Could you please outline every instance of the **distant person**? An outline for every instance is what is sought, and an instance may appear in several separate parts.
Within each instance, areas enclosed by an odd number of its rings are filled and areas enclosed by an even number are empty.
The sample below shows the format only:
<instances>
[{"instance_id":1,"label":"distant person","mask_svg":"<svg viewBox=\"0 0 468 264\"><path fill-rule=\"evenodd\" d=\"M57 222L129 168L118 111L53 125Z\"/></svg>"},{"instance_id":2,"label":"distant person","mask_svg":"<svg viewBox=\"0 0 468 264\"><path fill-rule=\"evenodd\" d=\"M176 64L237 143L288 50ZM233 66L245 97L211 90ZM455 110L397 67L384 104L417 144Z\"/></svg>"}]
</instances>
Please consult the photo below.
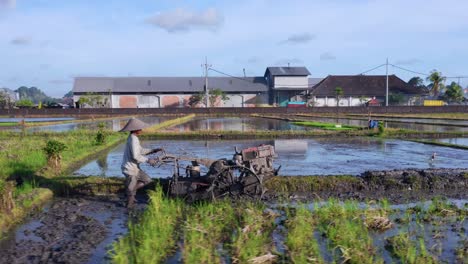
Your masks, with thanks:
<instances>
[{"instance_id":1,"label":"distant person","mask_svg":"<svg viewBox=\"0 0 468 264\"><path fill-rule=\"evenodd\" d=\"M144 156L162 151L164 150L162 148L150 149L146 149L141 146L138 136L144 128L148 127L150 125L132 117L120 132L130 132L125 146L123 159L121 167L122 171L126 178L125 187L126 185L127 207L130 208L134 207L135 203L135 197L137 190L149 184L152 180L145 172L141 170L140 165L142 163L148 163L153 166L157 163L157 159L148 158Z\"/></svg>"}]
</instances>

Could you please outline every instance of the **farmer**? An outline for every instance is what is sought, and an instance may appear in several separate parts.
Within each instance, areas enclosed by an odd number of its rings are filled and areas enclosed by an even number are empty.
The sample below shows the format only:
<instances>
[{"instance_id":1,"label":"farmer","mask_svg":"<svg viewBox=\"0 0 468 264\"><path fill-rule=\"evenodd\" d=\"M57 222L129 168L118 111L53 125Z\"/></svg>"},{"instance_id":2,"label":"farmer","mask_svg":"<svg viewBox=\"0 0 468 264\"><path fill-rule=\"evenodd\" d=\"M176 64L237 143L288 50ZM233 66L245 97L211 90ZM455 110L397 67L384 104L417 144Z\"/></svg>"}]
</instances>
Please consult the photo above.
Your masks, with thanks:
<instances>
[{"instance_id":1,"label":"farmer","mask_svg":"<svg viewBox=\"0 0 468 264\"><path fill-rule=\"evenodd\" d=\"M132 117L120 132L124 132L129 131L130 133L128 137L124 152L123 161L121 166L122 172L126 178L126 183L127 207L132 208L135 203L135 199L136 191L150 183L151 179L145 172L140 169L140 163L148 163L153 166L157 163L157 159L148 158L144 156L150 154L159 152L164 150L162 148L150 149L142 148L138 136L144 128L148 127L148 124Z\"/></svg>"}]
</instances>

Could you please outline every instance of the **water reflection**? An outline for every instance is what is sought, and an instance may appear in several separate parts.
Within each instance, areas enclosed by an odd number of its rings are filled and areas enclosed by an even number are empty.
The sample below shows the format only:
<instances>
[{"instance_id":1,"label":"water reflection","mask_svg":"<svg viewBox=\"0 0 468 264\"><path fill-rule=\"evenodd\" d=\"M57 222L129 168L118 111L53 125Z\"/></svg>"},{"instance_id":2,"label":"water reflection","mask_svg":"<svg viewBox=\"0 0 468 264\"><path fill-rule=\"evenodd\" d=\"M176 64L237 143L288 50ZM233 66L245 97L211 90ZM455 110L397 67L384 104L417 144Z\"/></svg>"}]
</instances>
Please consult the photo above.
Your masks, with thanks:
<instances>
[{"instance_id":1,"label":"water reflection","mask_svg":"<svg viewBox=\"0 0 468 264\"><path fill-rule=\"evenodd\" d=\"M0 123L11 122L22 122L23 120L26 122L49 122L62 121L75 120L75 118L69 117L62 117L58 118L0 118Z\"/></svg>"},{"instance_id":2,"label":"water reflection","mask_svg":"<svg viewBox=\"0 0 468 264\"><path fill-rule=\"evenodd\" d=\"M238 118L233 118L229 117L227 118L197 118L186 123L172 127L167 129L169 131L177 131L182 132L206 130L217 131L244 131L267 130L310 130L313 128L309 128L298 126L286 121L262 118L254 118L250 117Z\"/></svg>"},{"instance_id":3,"label":"water reflection","mask_svg":"<svg viewBox=\"0 0 468 264\"><path fill-rule=\"evenodd\" d=\"M398 119L384 118L387 120L395 120L393 121L384 121L387 128L405 129L423 131L435 131L439 132L462 131L468 131L468 121L459 120L461 121L444 120L422 119ZM355 119L341 118L331 118L311 117L308 119L320 122L333 123L340 123L345 125L349 125L363 127L367 127L368 124L368 120ZM433 124L421 124L417 122L431 123ZM445 125L442 123L447 123L452 124L449 126ZM379 120L378 118L375 120Z\"/></svg>"},{"instance_id":4,"label":"water reflection","mask_svg":"<svg viewBox=\"0 0 468 264\"><path fill-rule=\"evenodd\" d=\"M464 150L390 139L356 138L325 138L323 139L291 140L267 140L191 141L172 141L168 140L152 141L144 141L143 145L150 148L163 147L172 154L196 157L205 157L213 159L231 158L236 146L240 149L263 144L271 144L275 146L278 156L275 162L276 166L282 165L281 175L327 175L344 174L357 175L367 170L386 170L410 168L468 168L468 151ZM122 160L123 144L106 155L107 167L104 172L104 176L121 176L120 165ZM76 171L77 175L102 175L104 166L95 160ZM146 165L141 166L154 178L172 176L172 167L153 168ZM437 158L432 162L431 154L437 152Z\"/></svg>"},{"instance_id":5,"label":"water reflection","mask_svg":"<svg viewBox=\"0 0 468 264\"><path fill-rule=\"evenodd\" d=\"M437 139L436 141L447 143L458 145L468 146L468 138L445 138L443 139Z\"/></svg>"},{"instance_id":6,"label":"water reflection","mask_svg":"<svg viewBox=\"0 0 468 264\"><path fill-rule=\"evenodd\" d=\"M27 131L33 132L44 131L62 132L75 130L82 129L93 130L97 130L100 123L104 124L104 128L114 131L118 131L125 126L129 118L128 117L124 118L118 118L111 120L95 120L84 122L58 124L43 126L33 127L27 128ZM141 120L151 125L155 125L172 118L170 117L144 116L142 117L137 117ZM18 131L17 129L14 131Z\"/></svg>"}]
</instances>

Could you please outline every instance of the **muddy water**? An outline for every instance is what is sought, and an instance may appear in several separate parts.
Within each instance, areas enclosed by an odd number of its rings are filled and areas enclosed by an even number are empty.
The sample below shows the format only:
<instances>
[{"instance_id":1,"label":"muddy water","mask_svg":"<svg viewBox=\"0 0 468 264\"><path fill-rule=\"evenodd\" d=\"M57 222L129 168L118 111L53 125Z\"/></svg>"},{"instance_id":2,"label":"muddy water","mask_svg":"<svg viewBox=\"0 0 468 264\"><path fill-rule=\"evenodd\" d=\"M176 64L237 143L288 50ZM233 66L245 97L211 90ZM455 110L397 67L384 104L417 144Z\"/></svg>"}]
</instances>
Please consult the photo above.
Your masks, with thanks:
<instances>
[{"instance_id":1,"label":"muddy water","mask_svg":"<svg viewBox=\"0 0 468 264\"><path fill-rule=\"evenodd\" d=\"M226 158L231 159L236 145L240 149L263 144L273 144L279 157L275 161L276 166L282 165L280 175L290 176L307 175L335 175L340 174L357 175L369 170L385 170L415 168L468 168L468 151L444 147L423 144L400 140L364 138L345 138L343 139L317 139L297 140L293 139L279 140L243 140L221 141L172 141L168 140L152 141L143 141L143 145L148 148L163 147L169 154L215 159ZM120 167L124 145L120 145L107 154L87 164L74 173L78 175L122 176ZM169 166L162 166L158 168L153 168L145 164L141 166L151 177L158 178L171 176L173 168ZM431 160L431 154L437 152L436 160Z\"/></svg>"},{"instance_id":2,"label":"muddy water","mask_svg":"<svg viewBox=\"0 0 468 264\"><path fill-rule=\"evenodd\" d=\"M75 130L80 129L84 129L93 130L97 129L99 124L102 123L104 124L105 128L114 131L119 131L127 122L129 118L119 118L112 120L100 120L85 122L69 123L61 124L57 124L27 128L26 130L32 132L45 131L62 132ZM170 117L143 116L144 117L137 117L141 120L151 125L155 125L160 123L166 120L170 119ZM18 129L14 129L15 131L19 131Z\"/></svg>"},{"instance_id":3,"label":"muddy water","mask_svg":"<svg viewBox=\"0 0 468 264\"><path fill-rule=\"evenodd\" d=\"M0 123L9 122L22 122L23 120L26 122L50 122L74 120L76 118L68 117L62 117L60 118L0 118Z\"/></svg>"},{"instance_id":4,"label":"muddy water","mask_svg":"<svg viewBox=\"0 0 468 264\"><path fill-rule=\"evenodd\" d=\"M385 123L386 127L391 128L406 129L422 131L435 131L439 132L460 131L468 131L468 121L437 120L429 119L394 119L384 118L386 119ZM343 124L363 127L367 127L369 121L359 119L337 118L328 118L312 117L309 119L321 122L334 123L339 123ZM443 123L448 123L452 126L443 125ZM421 123L427 123L425 124L419 124Z\"/></svg>"},{"instance_id":5,"label":"muddy water","mask_svg":"<svg viewBox=\"0 0 468 264\"><path fill-rule=\"evenodd\" d=\"M468 146L468 138L445 138L443 139L439 139L435 141L437 141L445 143L448 143L457 145Z\"/></svg>"},{"instance_id":6,"label":"muddy water","mask_svg":"<svg viewBox=\"0 0 468 264\"><path fill-rule=\"evenodd\" d=\"M14 230L4 239L0 243L0 263L103 263L108 257L108 252L112 243L127 232L127 210L121 206L119 198L105 197L107 198L60 198L55 200L25 223Z\"/></svg>"},{"instance_id":7,"label":"muddy water","mask_svg":"<svg viewBox=\"0 0 468 264\"><path fill-rule=\"evenodd\" d=\"M282 131L287 130L311 130L311 128L301 127L303 126L298 126L286 121L262 118L243 117L241 118L228 117L224 118L203 118L197 118L186 123L172 127L167 130L185 132L190 131L211 130L218 131L244 131L267 130L278 130Z\"/></svg>"}]
</instances>

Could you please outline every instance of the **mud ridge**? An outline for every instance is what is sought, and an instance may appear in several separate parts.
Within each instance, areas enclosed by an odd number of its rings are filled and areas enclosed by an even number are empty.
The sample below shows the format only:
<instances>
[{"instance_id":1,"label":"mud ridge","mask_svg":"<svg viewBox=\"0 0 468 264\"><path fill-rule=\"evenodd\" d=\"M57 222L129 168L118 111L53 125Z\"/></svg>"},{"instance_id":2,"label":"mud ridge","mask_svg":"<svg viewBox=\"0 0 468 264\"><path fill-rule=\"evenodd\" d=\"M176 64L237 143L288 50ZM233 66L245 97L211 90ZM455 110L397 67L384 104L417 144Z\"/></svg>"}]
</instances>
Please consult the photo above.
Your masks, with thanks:
<instances>
[{"instance_id":1,"label":"mud ridge","mask_svg":"<svg viewBox=\"0 0 468 264\"><path fill-rule=\"evenodd\" d=\"M87 263L93 257L102 261L105 257L107 250L103 244L109 243L120 234L126 230L126 209L120 206L117 198L79 198L57 199L29 222L24 229L18 230L8 238L0 242L0 263ZM94 256L97 250L101 252L104 256ZM116 227L117 221L122 226Z\"/></svg>"},{"instance_id":2,"label":"mud ridge","mask_svg":"<svg viewBox=\"0 0 468 264\"><path fill-rule=\"evenodd\" d=\"M269 185L269 190L266 196L266 200L272 200L281 199L285 197L295 200L320 200L329 198L348 199L366 200L373 199L377 200L386 199L394 203L400 203L418 201L439 196L458 199L468 199L468 169L461 169L413 169L378 171L367 171L358 176L305 176L305 178L292 176L286 177L278 177L273 181L279 181Z\"/></svg>"}]
</instances>

